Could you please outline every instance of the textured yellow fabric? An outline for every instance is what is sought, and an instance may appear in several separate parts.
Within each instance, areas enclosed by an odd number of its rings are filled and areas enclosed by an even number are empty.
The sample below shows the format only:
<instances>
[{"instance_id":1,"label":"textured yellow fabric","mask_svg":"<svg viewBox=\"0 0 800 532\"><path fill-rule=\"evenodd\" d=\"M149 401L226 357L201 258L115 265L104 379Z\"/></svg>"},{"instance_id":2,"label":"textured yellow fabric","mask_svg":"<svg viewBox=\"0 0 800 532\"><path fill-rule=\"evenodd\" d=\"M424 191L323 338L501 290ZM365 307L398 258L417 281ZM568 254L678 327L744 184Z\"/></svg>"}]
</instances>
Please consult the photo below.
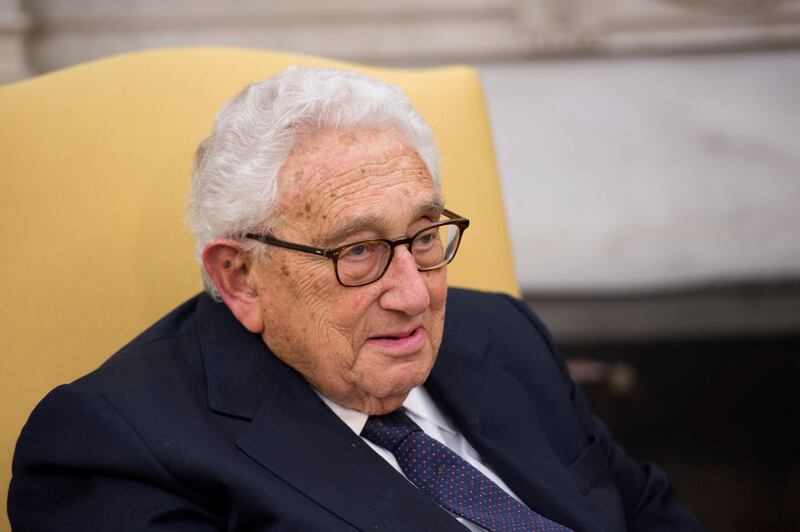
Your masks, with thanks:
<instances>
[{"instance_id":1,"label":"textured yellow fabric","mask_svg":"<svg viewBox=\"0 0 800 532\"><path fill-rule=\"evenodd\" d=\"M443 156L442 177L447 207L473 220L455 262L448 271L451 285L517 293L500 189L480 82L475 71L467 67L403 70L356 66L317 58L269 52L222 49L181 49L133 53L89 63L0 88L0 230L3 301L0 307L0 349L3 385L0 389L1 500L5 501L13 445L29 412L49 389L89 371L153 321L201 289L191 236L183 222L193 149L209 133L214 116L223 102L245 84L275 74L294 64L334 66L359 70L402 86L433 128Z\"/></svg>"}]
</instances>

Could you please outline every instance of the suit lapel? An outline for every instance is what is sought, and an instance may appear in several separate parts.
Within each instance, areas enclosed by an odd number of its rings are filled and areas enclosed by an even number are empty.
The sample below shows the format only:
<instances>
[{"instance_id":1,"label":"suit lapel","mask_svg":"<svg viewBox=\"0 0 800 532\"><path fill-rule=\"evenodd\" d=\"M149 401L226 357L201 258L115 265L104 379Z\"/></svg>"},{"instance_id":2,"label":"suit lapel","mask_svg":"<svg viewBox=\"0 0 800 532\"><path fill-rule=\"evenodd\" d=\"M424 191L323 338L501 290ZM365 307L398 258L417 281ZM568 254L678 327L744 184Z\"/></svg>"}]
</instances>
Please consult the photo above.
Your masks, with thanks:
<instances>
[{"instance_id":1,"label":"suit lapel","mask_svg":"<svg viewBox=\"0 0 800 532\"><path fill-rule=\"evenodd\" d=\"M377 454L324 404L300 375L269 352L259 337L247 333L223 305L207 300L201 312L198 329L208 382L209 406L218 413L253 420L236 441L236 445L261 466L354 527L365 530L405 530L464 531L462 526L404 478Z\"/></svg>"},{"instance_id":2,"label":"suit lapel","mask_svg":"<svg viewBox=\"0 0 800 532\"><path fill-rule=\"evenodd\" d=\"M287 374L273 381L259 412L248 429L236 443L241 449L264 467L357 528L368 530L463 530L456 521L418 490L372 450L321 401L301 377L287 368Z\"/></svg>"},{"instance_id":3,"label":"suit lapel","mask_svg":"<svg viewBox=\"0 0 800 532\"><path fill-rule=\"evenodd\" d=\"M598 526L591 517L589 509L567 470L551 447L539 423L535 408L519 381L506 373L484 362L491 350L490 341L483 329L469 326L448 315L445 337L434 368L425 386L439 406L448 413L458 428L476 449L486 463L490 465L518 496L537 512L553 520L576 530L595 530Z\"/></svg>"}]
</instances>

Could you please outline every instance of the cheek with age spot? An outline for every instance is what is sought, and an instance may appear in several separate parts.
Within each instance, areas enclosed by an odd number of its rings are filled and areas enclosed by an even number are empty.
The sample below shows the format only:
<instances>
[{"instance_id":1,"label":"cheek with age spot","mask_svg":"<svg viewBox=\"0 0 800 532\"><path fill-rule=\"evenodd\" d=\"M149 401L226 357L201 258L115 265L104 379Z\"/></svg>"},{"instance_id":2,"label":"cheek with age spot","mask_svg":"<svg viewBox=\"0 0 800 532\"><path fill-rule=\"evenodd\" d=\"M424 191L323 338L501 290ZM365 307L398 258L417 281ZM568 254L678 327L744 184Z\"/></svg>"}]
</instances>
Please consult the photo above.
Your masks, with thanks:
<instances>
[{"instance_id":1,"label":"cheek with age spot","mask_svg":"<svg viewBox=\"0 0 800 532\"><path fill-rule=\"evenodd\" d=\"M364 303L365 303L366 297L364 294L358 294L354 297L353 302L353 307L355 308L359 308L363 307Z\"/></svg>"}]
</instances>

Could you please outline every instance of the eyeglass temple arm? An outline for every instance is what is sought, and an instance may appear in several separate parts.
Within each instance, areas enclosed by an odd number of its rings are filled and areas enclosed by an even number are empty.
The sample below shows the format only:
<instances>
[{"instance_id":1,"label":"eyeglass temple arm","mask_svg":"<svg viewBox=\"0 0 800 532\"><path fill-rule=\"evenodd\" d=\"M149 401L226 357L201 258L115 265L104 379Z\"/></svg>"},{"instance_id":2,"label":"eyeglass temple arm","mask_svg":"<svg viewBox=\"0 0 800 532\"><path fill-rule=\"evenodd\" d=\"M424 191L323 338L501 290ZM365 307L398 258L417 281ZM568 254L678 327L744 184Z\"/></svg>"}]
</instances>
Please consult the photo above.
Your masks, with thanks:
<instances>
[{"instance_id":1,"label":"eyeglass temple arm","mask_svg":"<svg viewBox=\"0 0 800 532\"><path fill-rule=\"evenodd\" d=\"M312 247L288 242L265 235L250 233L244 235L248 238L256 240L266 244L295 250L325 257L328 257L332 254L330 250Z\"/></svg>"},{"instance_id":2,"label":"eyeglass temple arm","mask_svg":"<svg viewBox=\"0 0 800 532\"><path fill-rule=\"evenodd\" d=\"M465 218L458 214L454 212L447 209L443 209L441 213L450 218L450 220L458 223L463 224L463 229L467 228L470 223L469 219Z\"/></svg>"}]
</instances>

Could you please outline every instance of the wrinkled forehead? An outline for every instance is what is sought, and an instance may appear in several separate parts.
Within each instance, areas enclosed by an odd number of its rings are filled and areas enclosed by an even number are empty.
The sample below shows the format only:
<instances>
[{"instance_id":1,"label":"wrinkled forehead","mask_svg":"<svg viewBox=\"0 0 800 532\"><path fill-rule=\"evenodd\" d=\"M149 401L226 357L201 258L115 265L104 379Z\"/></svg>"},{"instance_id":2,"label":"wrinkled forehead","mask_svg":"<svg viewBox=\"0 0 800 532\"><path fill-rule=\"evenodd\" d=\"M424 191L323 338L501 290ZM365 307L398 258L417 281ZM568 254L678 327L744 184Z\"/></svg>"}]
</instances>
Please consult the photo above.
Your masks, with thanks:
<instances>
[{"instance_id":1,"label":"wrinkled forehead","mask_svg":"<svg viewBox=\"0 0 800 532\"><path fill-rule=\"evenodd\" d=\"M356 128L343 130L326 129L303 137L296 144L278 175L278 211L284 217L295 218L299 216L306 218L315 213L327 218L325 209L337 209L336 204L376 200L375 196L386 190L399 187L410 197L420 193L438 197L429 171L414 149L393 129Z\"/></svg>"},{"instance_id":2,"label":"wrinkled forehead","mask_svg":"<svg viewBox=\"0 0 800 532\"><path fill-rule=\"evenodd\" d=\"M418 158L414 149L410 147L400 134L391 129L373 129L364 127L344 130L326 129L309 134L299 139L290 153L278 176L279 190L286 195L286 199L291 199L291 194L303 194L321 184L337 185L335 177L343 177L350 171L363 169L363 174L367 175L370 165L386 165L403 157Z\"/></svg>"}]
</instances>

